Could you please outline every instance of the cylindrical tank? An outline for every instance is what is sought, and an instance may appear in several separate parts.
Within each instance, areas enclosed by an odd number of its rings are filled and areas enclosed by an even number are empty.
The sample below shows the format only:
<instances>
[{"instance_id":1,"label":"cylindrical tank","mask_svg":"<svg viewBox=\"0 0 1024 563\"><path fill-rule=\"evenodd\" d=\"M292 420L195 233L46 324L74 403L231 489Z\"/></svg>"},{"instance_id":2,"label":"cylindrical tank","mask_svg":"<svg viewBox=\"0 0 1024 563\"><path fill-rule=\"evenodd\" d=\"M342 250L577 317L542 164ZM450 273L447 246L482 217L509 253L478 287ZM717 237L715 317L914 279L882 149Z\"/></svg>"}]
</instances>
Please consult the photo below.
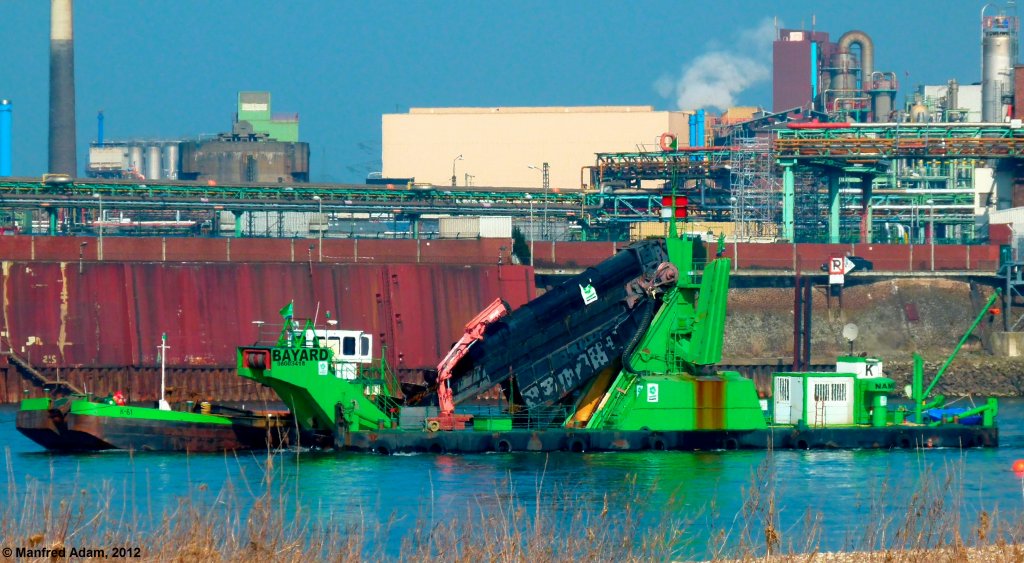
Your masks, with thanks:
<instances>
[{"instance_id":1,"label":"cylindrical tank","mask_svg":"<svg viewBox=\"0 0 1024 563\"><path fill-rule=\"evenodd\" d=\"M830 73L831 75L830 84L831 96L826 111L835 111L841 109L852 109L852 98L857 96L856 76L854 72L856 68L856 62L853 56L848 52L838 52L832 56Z\"/></svg>"},{"instance_id":2,"label":"cylindrical tank","mask_svg":"<svg viewBox=\"0 0 1024 563\"><path fill-rule=\"evenodd\" d=\"M162 176L160 174L161 168L161 150L159 146L155 145L152 145L146 148L146 169L145 176L147 180L158 179Z\"/></svg>"},{"instance_id":3,"label":"cylindrical tank","mask_svg":"<svg viewBox=\"0 0 1024 563\"><path fill-rule=\"evenodd\" d=\"M1003 15L989 16L983 18L982 55L982 122L1001 122L1005 120L1007 103L1014 93L1013 76L1012 70L1015 60L1015 52L1017 25L1017 18Z\"/></svg>"},{"instance_id":4,"label":"cylindrical tank","mask_svg":"<svg viewBox=\"0 0 1024 563\"><path fill-rule=\"evenodd\" d=\"M875 122L885 123L892 122L892 110L895 91L884 90L873 92L873 111L875 118Z\"/></svg>"},{"instance_id":5,"label":"cylindrical tank","mask_svg":"<svg viewBox=\"0 0 1024 563\"><path fill-rule=\"evenodd\" d=\"M168 179L174 180L178 179L179 161L179 148L177 143L169 143L163 146L163 167L164 177Z\"/></svg>"},{"instance_id":6,"label":"cylindrical tank","mask_svg":"<svg viewBox=\"0 0 1024 563\"><path fill-rule=\"evenodd\" d=\"M9 100L0 100L0 177L7 176L11 176L12 160L12 106Z\"/></svg>"},{"instance_id":7,"label":"cylindrical tank","mask_svg":"<svg viewBox=\"0 0 1024 563\"><path fill-rule=\"evenodd\" d=\"M894 122L893 109L897 87L895 74L891 72L873 72L870 78L870 83L865 87L872 98L872 112L875 122Z\"/></svg>"},{"instance_id":8,"label":"cylindrical tank","mask_svg":"<svg viewBox=\"0 0 1024 563\"><path fill-rule=\"evenodd\" d=\"M128 147L128 168L141 174L143 170L143 148L138 145L132 145Z\"/></svg>"}]
</instances>

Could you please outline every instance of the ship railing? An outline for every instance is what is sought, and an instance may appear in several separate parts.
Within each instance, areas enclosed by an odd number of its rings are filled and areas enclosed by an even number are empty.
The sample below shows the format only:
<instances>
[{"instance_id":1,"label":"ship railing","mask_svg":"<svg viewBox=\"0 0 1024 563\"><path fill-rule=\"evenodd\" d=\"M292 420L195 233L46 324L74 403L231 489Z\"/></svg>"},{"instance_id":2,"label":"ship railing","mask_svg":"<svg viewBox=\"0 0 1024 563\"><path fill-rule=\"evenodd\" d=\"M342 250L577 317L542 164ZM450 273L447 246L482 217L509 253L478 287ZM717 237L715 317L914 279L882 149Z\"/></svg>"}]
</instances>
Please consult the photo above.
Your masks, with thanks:
<instances>
[{"instance_id":1,"label":"ship railing","mask_svg":"<svg viewBox=\"0 0 1024 563\"><path fill-rule=\"evenodd\" d=\"M511 419L513 429L520 430L540 430L552 428L560 428L571 412L569 407L560 405L554 406L535 407L527 409L523 408L517 410L513 408L511 413L508 405L459 405L457 409L458 414L470 414L476 419Z\"/></svg>"}]
</instances>

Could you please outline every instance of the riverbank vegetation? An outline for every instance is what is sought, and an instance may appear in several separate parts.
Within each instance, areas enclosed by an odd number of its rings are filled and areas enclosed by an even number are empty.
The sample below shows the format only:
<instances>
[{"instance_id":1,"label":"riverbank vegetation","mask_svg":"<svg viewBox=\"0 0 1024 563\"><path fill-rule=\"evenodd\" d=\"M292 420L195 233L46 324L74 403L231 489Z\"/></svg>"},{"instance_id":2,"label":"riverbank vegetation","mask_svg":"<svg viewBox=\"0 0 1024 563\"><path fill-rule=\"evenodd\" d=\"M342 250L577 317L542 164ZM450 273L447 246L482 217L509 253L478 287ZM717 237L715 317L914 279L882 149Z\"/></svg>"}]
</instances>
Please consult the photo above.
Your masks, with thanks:
<instances>
[{"instance_id":1,"label":"riverbank vegetation","mask_svg":"<svg viewBox=\"0 0 1024 563\"><path fill-rule=\"evenodd\" d=\"M258 457L258 475L235 471L219 491L190 476L177 501L158 510L150 500L151 474L118 482L114 478L57 490L44 475L19 484L8 449L6 456L7 504L0 509L0 547L59 550L104 549L107 558L117 549L137 550L141 560L198 561L626 561L710 560L715 561L1023 561L1021 499L1006 499L1007 507L969 507L964 489L964 461L921 472L919 482L896 487L881 483L857 502L862 518L843 530L828 529L823 516L836 497L820 490L820 504L803 514L789 514L780 503L780 489L786 485L775 475L770 453L752 472L742 492L743 505L737 514L721 515L716 502L690 505L686 490L666 491L656 483L639 483L631 476L616 494L592 490L556 490L539 473L533 491L518 491L508 483L496 483L492 494L469 496L446 508L432 495L412 512L380 506L359 508L342 514L327 512L300 491L301 473L283 471L288 452ZM239 464L239 459L225 455L225 464Z\"/></svg>"}]
</instances>

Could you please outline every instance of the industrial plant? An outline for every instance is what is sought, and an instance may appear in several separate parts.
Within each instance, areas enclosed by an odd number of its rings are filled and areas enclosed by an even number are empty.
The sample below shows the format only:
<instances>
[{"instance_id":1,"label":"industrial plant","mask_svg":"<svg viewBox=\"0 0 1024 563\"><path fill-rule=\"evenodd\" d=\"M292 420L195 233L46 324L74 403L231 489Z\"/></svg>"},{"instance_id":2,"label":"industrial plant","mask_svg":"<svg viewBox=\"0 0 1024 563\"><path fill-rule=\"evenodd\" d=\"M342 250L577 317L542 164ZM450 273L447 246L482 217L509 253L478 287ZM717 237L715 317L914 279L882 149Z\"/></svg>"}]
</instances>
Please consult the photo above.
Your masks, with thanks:
<instances>
[{"instance_id":1,"label":"industrial plant","mask_svg":"<svg viewBox=\"0 0 1024 563\"><path fill-rule=\"evenodd\" d=\"M1014 99L1017 83L1024 83L1024 67L1018 65L1019 18L1011 7L986 6L980 18L980 82L951 77L943 84L901 84L895 71L875 67L875 47L869 30L848 30L835 37L820 29L777 28L772 48L772 98L770 107L736 107L715 115L701 108L660 111L651 106L420 108L382 116L382 169L361 185L308 185L304 202L296 190L309 182L310 146L299 140L299 115L273 113L270 92L240 92L230 132L186 139L106 139L103 112L98 113L96 142L90 144L85 182L113 182L112 194L132 196L132 182L146 182L145 193L154 193L156 182L204 185L200 200L227 199L216 208L149 209L108 198L105 218L88 212L34 208L5 210L19 233L89 233L114 213L111 229L158 219L192 226L181 234L336 238L441 236L441 221L464 216L478 218L478 206L488 202L531 240L630 240L666 232L664 203L685 196L688 230L741 242L976 244L988 241L990 224L1012 223L1024 195L1018 195L1018 141L1024 109ZM74 175L74 97L71 10L56 2L51 33L51 174ZM231 209L234 184L267 200L260 209ZM422 208L400 207L409 194L434 202ZM0 104L0 134L10 122L12 103ZM364 203L349 210L333 206L338 200ZM480 236L479 230L462 229L459 236ZM0 142L9 156L10 136ZM120 231L142 233L144 227Z\"/></svg>"},{"instance_id":2,"label":"industrial plant","mask_svg":"<svg viewBox=\"0 0 1024 563\"><path fill-rule=\"evenodd\" d=\"M979 78L951 76L940 84L906 85L892 69L878 68L871 30L776 29L772 47L773 83L771 104L727 108L719 114L700 107L666 111L649 105L525 107L418 107L381 116L381 171L355 184L310 183L310 145L300 140L298 115L273 113L270 92L240 91L229 130L211 137L110 139L101 112L81 178L75 157L74 49L70 0L52 0L50 72L50 162L42 177L11 177L11 122L19 100L0 101L0 230L0 251L19 263L0 279L35 295L33 303L72 303L81 319L96 317L89 296L107 285L178 310L178 300L154 299L151 290L198 297L203 303L229 303L232 310L261 311L285 295L260 285L270 270L290 279L288 288L308 287L303 300L357 286L373 294L377 305L351 309L375 328L393 366L419 381L496 287L525 304L548 282L598 264L632 241L666 236L671 226L702 239L708 256L730 257L735 272L748 276L822 275L819 267L834 255L856 255L886 274L997 275L1002 264L1014 261L1015 233L1024 232L1024 109L1014 96L1024 85L1024 66L1018 65L1019 18L1012 7L986 6L976 27L964 24L964 33L979 32ZM138 349L111 351L85 333L70 337L57 314L35 335L9 333L19 344L34 339L7 373L44 382L56 371L72 377L101 377L104 365L152 369L152 342L140 337ZM194 332L225 340L177 347L179 368L212 384L234 362L224 354L253 327L236 325L215 331L193 326ZM125 309L121 302L102 305L140 326L178 313ZM441 325L427 319L421 303L461 301ZM76 288L62 298L59 287L32 281L39 272ZM412 345L403 332L438 325ZM37 341L47 362L41 367L27 357ZM5 321L28 320L35 310L12 310ZM0 395L20 394L20 387L0 385Z\"/></svg>"},{"instance_id":3,"label":"industrial plant","mask_svg":"<svg viewBox=\"0 0 1024 563\"><path fill-rule=\"evenodd\" d=\"M151 180L181 180L224 183L308 182L309 178L309 145L298 141L299 119L297 114L273 114L271 110L271 94L267 92L240 92L231 131L207 138L176 140L137 140L105 141L103 111L97 115L97 141L89 146L89 162L86 168L86 177L97 178Z\"/></svg>"}]
</instances>

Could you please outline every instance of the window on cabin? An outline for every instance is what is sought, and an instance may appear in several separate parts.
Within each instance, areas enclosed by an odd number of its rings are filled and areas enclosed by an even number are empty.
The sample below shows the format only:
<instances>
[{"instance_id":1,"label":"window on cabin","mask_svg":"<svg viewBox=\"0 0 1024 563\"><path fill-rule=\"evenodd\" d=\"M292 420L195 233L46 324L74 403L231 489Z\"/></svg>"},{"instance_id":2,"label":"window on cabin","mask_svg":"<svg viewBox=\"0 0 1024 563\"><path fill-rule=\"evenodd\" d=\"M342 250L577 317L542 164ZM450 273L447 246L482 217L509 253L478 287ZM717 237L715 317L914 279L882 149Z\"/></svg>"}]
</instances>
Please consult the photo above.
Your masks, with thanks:
<instances>
[{"instance_id":1,"label":"window on cabin","mask_svg":"<svg viewBox=\"0 0 1024 563\"><path fill-rule=\"evenodd\" d=\"M835 402L845 402L847 397L847 386L842 383L832 383L831 386L831 400Z\"/></svg>"},{"instance_id":2,"label":"window on cabin","mask_svg":"<svg viewBox=\"0 0 1024 563\"><path fill-rule=\"evenodd\" d=\"M369 336L362 335L360 339L361 347L360 352L360 356L367 357L371 356L370 343L371 340Z\"/></svg>"},{"instance_id":3,"label":"window on cabin","mask_svg":"<svg viewBox=\"0 0 1024 563\"><path fill-rule=\"evenodd\" d=\"M347 357L356 356L356 338L353 336L347 336L342 339L342 355Z\"/></svg>"},{"instance_id":4,"label":"window on cabin","mask_svg":"<svg viewBox=\"0 0 1024 563\"><path fill-rule=\"evenodd\" d=\"M790 401L790 380L787 378L777 378L778 386L778 392L779 400L785 402Z\"/></svg>"}]
</instances>

